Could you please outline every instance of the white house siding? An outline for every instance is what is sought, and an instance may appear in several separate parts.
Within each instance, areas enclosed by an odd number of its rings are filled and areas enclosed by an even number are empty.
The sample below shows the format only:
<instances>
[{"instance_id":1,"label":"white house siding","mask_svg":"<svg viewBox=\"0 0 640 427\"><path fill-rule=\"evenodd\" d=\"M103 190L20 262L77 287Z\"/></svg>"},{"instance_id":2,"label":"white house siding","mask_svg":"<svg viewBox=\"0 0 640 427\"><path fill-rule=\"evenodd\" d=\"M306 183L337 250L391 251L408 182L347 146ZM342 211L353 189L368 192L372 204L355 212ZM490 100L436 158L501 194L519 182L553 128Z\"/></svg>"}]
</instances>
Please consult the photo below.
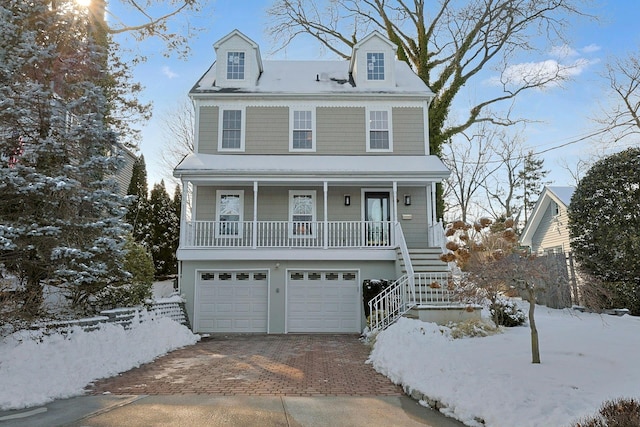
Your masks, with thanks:
<instances>
[{"instance_id":1,"label":"white house siding","mask_svg":"<svg viewBox=\"0 0 640 427\"><path fill-rule=\"evenodd\" d=\"M332 261L297 260L281 259L277 261L265 260L235 261L215 261L215 255L208 254L214 259L206 261L182 261L180 291L186 298L186 310L193 326L196 313L195 293L198 280L198 274L203 271L267 271L269 276L268 295L268 333L285 333L287 312L286 301L286 272L291 270L302 271L358 271L358 294L356 298L360 303L356 308L359 312L360 323L359 330L361 331L366 325L362 307L362 281L366 279L380 279L395 280L395 261L370 261L366 260L350 261L336 260Z\"/></svg>"},{"instance_id":2,"label":"white house siding","mask_svg":"<svg viewBox=\"0 0 640 427\"><path fill-rule=\"evenodd\" d=\"M544 215L532 239L532 251L537 252L541 250L545 251L554 248L561 247L565 252L570 249L569 241L568 222L567 210L560 207L560 213L556 218L553 214L553 201L551 201L545 210Z\"/></svg>"},{"instance_id":3,"label":"white house siding","mask_svg":"<svg viewBox=\"0 0 640 427\"><path fill-rule=\"evenodd\" d=\"M392 108L392 115L393 136L394 140L393 146L394 150L394 154L407 155L425 155L424 112L422 108Z\"/></svg>"},{"instance_id":4,"label":"white house siding","mask_svg":"<svg viewBox=\"0 0 640 427\"><path fill-rule=\"evenodd\" d=\"M361 107L352 108L340 107L318 107L316 110L316 124L317 134L316 138L317 150L317 154L332 155L361 155L366 154L366 142L365 137L366 133L365 114L365 108Z\"/></svg>"},{"instance_id":5,"label":"white house siding","mask_svg":"<svg viewBox=\"0 0 640 427\"><path fill-rule=\"evenodd\" d=\"M218 122L219 112L218 107L200 107L198 137L198 153L213 154L217 153L218 141Z\"/></svg>"},{"instance_id":6,"label":"white house siding","mask_svg":"<svg viewBox=\"0 0 640 427\"><path fill-rule=\"evenodd\" d=\"M245 154L287 154L289 151L289 109L286 107L246 107L246 126L245 149Z\"/></svg>"}]
</instances>

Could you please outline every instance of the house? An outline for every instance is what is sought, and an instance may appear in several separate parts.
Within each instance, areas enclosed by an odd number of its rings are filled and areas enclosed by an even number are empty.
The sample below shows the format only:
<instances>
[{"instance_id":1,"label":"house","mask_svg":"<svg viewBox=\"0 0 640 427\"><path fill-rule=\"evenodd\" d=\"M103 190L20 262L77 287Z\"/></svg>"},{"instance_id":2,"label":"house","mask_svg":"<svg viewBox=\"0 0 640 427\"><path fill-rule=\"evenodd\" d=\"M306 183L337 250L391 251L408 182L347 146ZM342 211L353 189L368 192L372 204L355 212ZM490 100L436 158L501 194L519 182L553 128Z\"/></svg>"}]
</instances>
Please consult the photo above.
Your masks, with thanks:
<instances>
[{"instance_id":1,"label":"house","mask_svg":"<svg viewBox=\"0 0 640 427\"><path fill-rule=\"evenodd\" d=\"M179 250L179 285L194 332L294 333L299 332L358 333L366 324L362 285L365 279L394 280L432 272L446 278L446 264L438 260L443 230L435 215L435 185L450 174L438 156L430 155L427 118L432 93L407 64L395 58L396 46L376 31L355 44L351 61L263 61L258 45L237 29L214 44L216 60L188 93L195 107L195 149L173 171L184 187Z\"/></svg>"},{"instance_id":2,"label":"house","mask_svg":"<svg viewBox=\"0 0 640 427\"><path fill-rule=\"evenodd\" d=\"M120 156L121 161L113 177L117 183L117 190L119 195L126 196L133 174L134 165L138 157L121 143L117 143L112 145L111 149L109 153L112 156Z\"/></svg>"},{"instance_id":3,"label":"house","mask_svg":"<svg viewBox=\"0 0 640 427\"><path fill-rule=\"evenodd\" d=\"M575 187L549 186L544 188L533 209L520 238L520 244L531 249L532 253L542 254L555 253L565 253L570 251L570 242L567 211Z\"/></svg>"}]
</instances>

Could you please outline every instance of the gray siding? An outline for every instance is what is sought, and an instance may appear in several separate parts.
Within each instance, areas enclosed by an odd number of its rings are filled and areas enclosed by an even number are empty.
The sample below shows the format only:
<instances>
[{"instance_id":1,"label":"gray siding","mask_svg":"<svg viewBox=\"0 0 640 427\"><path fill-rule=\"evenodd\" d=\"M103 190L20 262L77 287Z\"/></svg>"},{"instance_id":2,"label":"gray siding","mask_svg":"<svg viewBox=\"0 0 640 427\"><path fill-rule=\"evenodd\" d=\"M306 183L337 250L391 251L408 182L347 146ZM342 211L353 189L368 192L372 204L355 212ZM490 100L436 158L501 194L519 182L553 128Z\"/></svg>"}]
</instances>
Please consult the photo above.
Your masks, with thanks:
<instances>
[{"instance_id":1,"label":"gray siding","mask_svg":"<svg viewBox=\"0 0 640 427\"><path fill-rule=\"evenodd\" d=\"M286 107L246 107L246 122L245 153L250 154L287 154L289 151L289 109Z\"/></svg>"},{"instance_id":2,"label":"gray siding","mask_svg":"<svg viewBox=\"0 0 640 427\"><path fill-rule=\"evenodd\" d=\"M218 107L200 107L198 137L198 153L213 154L217 153L218 141L218 123L219 111Z\"/></svg>"},{"instance_id":3,"label":"gray siding","mask_svg":"<svg viewBox=\"0 0 640 427\"><path fill-rule=\"evenodd\" d=\"M359 155L366 154L366 143L365 134L366 130L365 115L365 108L348 108L318 107L316 110L316 128L317 132L316 141L318 154L329 155Z\"/></svg>"},{"instance_id":4,"label":"gray siding","mask_svg":"<svg viewBox=\"0 0 640 427\"><path fill-rule=\"evenodd\" d=\"M398 219L403 231L408 248L415 248L419 249L428 247L427 220L427 212L426 191L425 187L398 187ZM411 196L411 206L404 206L404 195L407 194ZM407 215L411 215L411 219L402 219L402 214Z\"/></svg>"},{"instance_id":5,"label":"gray siding","mask_svg":"<svg viewBox=\"0 0 640 427\"><path fill-rule=\"evenodd\" d=\"M240 190L244 190L244 219L245 221L253 219L253 187L226 187L204 186L198 186L196 191L195 216L194 220L205 221L212 221L216 219L216 194L217 190L228 190L233 191Z\"/></svg>"},{"instance_id":6,"label":"gray siding","mask_svg":"<svg viewBox=\"0 0 640 427\"><path fill-rule=\"evenodd\" d=\"M405 155L425 155L424 112L422 108L393 108L392 113L393 148L394 154Z\"/></svg>"}]
</instances>

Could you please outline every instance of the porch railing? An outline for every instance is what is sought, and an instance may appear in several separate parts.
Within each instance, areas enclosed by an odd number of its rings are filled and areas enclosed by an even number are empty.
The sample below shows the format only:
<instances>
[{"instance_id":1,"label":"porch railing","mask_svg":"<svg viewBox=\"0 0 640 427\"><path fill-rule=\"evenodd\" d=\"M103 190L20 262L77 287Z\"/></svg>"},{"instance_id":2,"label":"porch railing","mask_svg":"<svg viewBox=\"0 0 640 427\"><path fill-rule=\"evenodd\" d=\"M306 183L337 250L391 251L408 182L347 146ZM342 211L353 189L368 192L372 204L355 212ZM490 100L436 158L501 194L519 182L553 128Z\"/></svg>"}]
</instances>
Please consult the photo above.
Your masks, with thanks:
<instances>
[{"instance_id":1,"label":"porch railing","mask_svg":"<svg viewBox=\"0 0 640 427\"><path fill-rule=\"evenodd\" d=\"M189 221L186 225L182 247L193 248L349 248L368 247L391 248L396 246L395 232L392 221L257 221Z\"/></svg>"},{"instance_id":2,"label":"porch railing","mask_svg":"<svg viewBox=\"0 0 640 427\"><path fill-rule=\"evenodd\" d=\"M403 276L369 301L369 316L368 321L369 329L373 331L386 329L401 316L416 306L433 305L444 305L456 302L450 289L450 277L447 272L440 273L413 273L413 287L408 274ZM411 292L414 287L415 291Z\"/></svg>"}]
</instances>

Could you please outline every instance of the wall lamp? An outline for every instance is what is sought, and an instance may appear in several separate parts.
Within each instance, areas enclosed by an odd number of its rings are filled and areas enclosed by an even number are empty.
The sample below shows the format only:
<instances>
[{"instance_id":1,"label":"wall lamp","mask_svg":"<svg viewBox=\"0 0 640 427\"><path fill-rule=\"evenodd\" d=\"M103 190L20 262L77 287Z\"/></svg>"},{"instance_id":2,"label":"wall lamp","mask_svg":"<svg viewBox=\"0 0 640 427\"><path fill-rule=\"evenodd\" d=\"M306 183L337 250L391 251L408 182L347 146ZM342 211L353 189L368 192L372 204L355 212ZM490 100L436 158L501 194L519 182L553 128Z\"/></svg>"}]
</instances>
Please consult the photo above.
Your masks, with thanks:
<instances>
[{"instance_id":1,"label":"wall lamp","mask_svg":"<svg viewBox=\"0 0 640 427\"><path fill-rule=\"evenodd\" d=\"M411 204L411 195L405 194L404 197L404 205L406 206L410 206Z\"/></svg>"},{"instance_id":2,"label":"wall lamp","mask_svg":"<svg viewBox=\"0 0 640 427\"><path fill-rule=\"evenodd\" d=\"M344 205L346 206L350 206L351 202L351 196L347 194L345 195L344 196Z\"/></svg>"}]
</instances>

